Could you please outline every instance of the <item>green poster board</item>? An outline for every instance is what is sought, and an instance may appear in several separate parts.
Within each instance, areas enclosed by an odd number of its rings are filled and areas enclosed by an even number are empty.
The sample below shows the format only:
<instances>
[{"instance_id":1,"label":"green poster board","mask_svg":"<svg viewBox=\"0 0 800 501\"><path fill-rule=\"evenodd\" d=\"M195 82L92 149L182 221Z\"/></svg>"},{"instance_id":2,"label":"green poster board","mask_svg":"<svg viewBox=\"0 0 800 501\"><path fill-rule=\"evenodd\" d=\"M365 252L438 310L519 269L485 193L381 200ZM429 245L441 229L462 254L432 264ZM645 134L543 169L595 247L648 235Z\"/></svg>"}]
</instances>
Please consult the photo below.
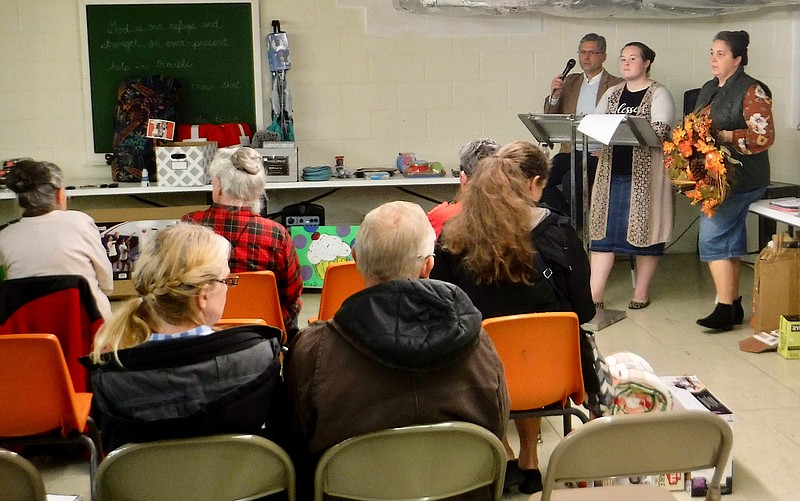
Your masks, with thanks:
<instances>
[{"instance_id":1,"label":"green poster board","mask_svg":"<svg viewBox=\"0 0 800 501\"><path fill-rule=\"evenodd\" d=\"M104 0L83 0L81 11L84 46L84 82L91 119L92 154L111 152L118 84L129 76L163 75L177 77L181 85L177 110L177 122L188 124L240 122L248 123L254 130L263 127L261 88L261 48L257 0L216 1L177 0L163 3Z\"/></svg>"},{"instance_id":2,"label":"green poster board","mask_svg":"<svg viewBox=\"0 0 800 501\"><path fill-rule=\"evenodd\" d=\"M327 268L333 263L352 260L352 248L359 226L291 226L290 233L300 262L304 288L321 288Z\"/></svg>"}]
</instances>

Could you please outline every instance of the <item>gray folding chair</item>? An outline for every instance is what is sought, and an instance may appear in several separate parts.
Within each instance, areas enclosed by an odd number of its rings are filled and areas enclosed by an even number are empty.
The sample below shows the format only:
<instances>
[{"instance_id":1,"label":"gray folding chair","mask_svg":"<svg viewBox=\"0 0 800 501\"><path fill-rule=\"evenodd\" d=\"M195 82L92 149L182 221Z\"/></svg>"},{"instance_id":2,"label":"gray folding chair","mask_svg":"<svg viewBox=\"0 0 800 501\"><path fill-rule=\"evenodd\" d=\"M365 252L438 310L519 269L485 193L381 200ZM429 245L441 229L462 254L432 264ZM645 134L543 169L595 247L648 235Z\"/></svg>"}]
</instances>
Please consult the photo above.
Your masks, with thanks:
<instances>
[{"instance_id":1,"label":"gray folding chair","mask_svg":"<svg viewBox=\"0 0 800 501\"><path fill-rule=\"evenodd\" d=\"M613 500L618 501L666 500L671 501L675 499L668 491L655 485L642 484L554 490L555 483L598 480L613 477L629 477L656 474L685 472L714 467L715 471L708 486L707 501L721 499L720 483L732 446L733 437L730 427L721 417L707 411L670 411L635 415L617 415L596 419L575 430L557 444L548 462L543 491L532 496L531 501Z\"/></svg>"},{"instance_id":2,"label":"gray folding chair","mask_svg":"<svg viewBox=\"0 0 800 501\"><path fill-rule=\"evenodd\" d=\"M45 501L46 497L45 490L42 478L37 468L26 459L11 451L0 449L0 491L5 501Z\"/></svg>"},{"instance_id":3,"label":"gray folding chair","mask_svg":"<svg viewBox=\"0 0 800 501\"><path fill-rule=\"evenodd\" d=\"M325 495L362 500L438 500L482 488L491 489L495 500L501 500L506 462L505 452L501 441L489 431L472 423L449 422L390 429L366 434L346 440L330 448L320 459L315 473L315 499L321 501Z\"/></svg>"},{"instance_id":4,"label":"gray folding chair","mask_svg":"<svg viewBox=\"0 0 800 501\"><path fill-rule=\"evenodd\" d=\"M130 501L161 500L181 501L216 500L246 500L255 499L286 490L289 501L295 500L295 471L289 456L276 444L264 438L251 435L214 435L203 437L160 441L137 444L128 444L113 451L101 462L97 474L97 491L99 500Z\"/></svg>"}]
</instances>

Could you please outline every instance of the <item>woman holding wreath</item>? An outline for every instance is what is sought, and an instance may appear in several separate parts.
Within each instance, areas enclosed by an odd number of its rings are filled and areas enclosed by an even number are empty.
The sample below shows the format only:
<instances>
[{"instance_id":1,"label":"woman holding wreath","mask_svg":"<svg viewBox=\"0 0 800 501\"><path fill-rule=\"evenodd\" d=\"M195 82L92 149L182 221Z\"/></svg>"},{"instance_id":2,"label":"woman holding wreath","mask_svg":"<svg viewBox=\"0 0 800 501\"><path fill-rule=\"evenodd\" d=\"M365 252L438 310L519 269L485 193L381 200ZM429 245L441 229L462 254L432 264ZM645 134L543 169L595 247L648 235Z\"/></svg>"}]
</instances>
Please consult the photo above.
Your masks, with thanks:
<instances>
[{"instance_id":1,"label":"woman holding wreath","mask_svg":"<svg viewBox=\"0 0 800 501\"><path fill-rule=\"evenodd\" d=\"M717 293L717 303L713 312L706 317L697 320L697 324L712 330L730 330L735 325L743 323L744 313L739 292L740 256L747 253L745 220L751 203L763 197L770 180L770 165L767 151L774 141L771 92L767 86L744 72L748 59L749 34L745 31L721 31L715 36L711 46L710 59L711 73L715 77L704 84L698 96L694 113L710 115L712 132L718 144L726 145L735 161L726 165L729 175L730 188L726 198L717 208L713 217L700 217L699 250L701 261L708 262Z\"/></svg>"}]
</instances>

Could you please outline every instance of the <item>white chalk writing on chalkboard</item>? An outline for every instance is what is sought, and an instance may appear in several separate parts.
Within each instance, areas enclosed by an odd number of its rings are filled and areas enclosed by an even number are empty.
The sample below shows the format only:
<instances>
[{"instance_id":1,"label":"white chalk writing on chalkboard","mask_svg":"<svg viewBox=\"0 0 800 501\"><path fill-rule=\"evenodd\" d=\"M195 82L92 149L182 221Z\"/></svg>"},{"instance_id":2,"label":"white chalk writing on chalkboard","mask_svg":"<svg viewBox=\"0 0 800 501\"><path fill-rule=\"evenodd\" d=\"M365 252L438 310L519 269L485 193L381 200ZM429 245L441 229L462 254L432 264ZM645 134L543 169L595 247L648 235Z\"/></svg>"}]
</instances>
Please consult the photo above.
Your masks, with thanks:
<instances>
[{"instance_id":1,"label":"white chalk writing on chalkboard","mask_svg":"<svg viewBox=\"0 0 800 501\"><path fill-rule=\"evenodd\" d=\"M147 32L157 32L164 31L166 27L162 24L135 25L133 28L128 24L121 25L116 21L111 21L106 29L106 33L110 35L131 34ZM189 34L197 28L195 24L186 22L179 18L178 20L168 25L168 30L180 33L185 33ZM220 23L219 19L208 21L202 23L202 29L224 29L225 25Z\"/></svg>"},{"instance_id":2,"label":"white chalk writing on chalkboard","mask_svg":"<svg viewBox=\"0 0 800 501\"><path fill-rule=\"evenodd\" d=\"M104 41L100 46L100 49L105 50L114 50L123 49L127 52L133 50L146 48L141 42L141 41L133 39L135 40L128 40L116 42L108 40Z\"/></svg>"},{"instance_id":3,"label":"white chalk writing on chalkboard","mask_svg":"<svg viewBox=\"0 0 800 501\"><path fill-rule=\"evenodd\" d=\"M82 32L88 45L87 57L84 62L90 83L87 89L87 113L91 114L92 153L109 152L112 145L114 131L107 125L113 121L119 83L134 75L163 75L178 79L181 85L181 99L176 108L176 118L183 123L212 122L216 123L243 122L260 127L263 122L261 78L261 38L259 34L259 0L165 0L78 0L81 4Z\"/></svg>"},{"instance_id":4,"label":"white chalk writing on chalkboard","mask_svg":"<svg viewBox=\"0 0 800 501\"><path fill-rule=\"evenodd\" d=\"M171 61L157 60L155 63L155 68L161 69L166 68L172 69L183 68L190 68L194 67L194 63L188 61L184 59L182 59L175 61Z\"/></svg>"}]
</instances>

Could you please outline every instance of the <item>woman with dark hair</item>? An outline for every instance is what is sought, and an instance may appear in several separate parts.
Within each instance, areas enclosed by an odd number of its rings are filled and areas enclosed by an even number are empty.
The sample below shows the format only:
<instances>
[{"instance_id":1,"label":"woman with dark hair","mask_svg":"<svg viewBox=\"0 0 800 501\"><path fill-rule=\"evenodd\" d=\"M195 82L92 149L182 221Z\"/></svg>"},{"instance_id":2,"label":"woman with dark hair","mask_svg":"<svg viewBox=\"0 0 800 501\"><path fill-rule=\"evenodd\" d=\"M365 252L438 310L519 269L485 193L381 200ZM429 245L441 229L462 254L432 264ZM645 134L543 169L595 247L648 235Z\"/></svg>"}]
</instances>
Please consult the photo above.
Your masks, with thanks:
<instances>
[{"instance_id":1,"label":"woman with dark hair","mask_svg":"<svg viewBox=\"0 0 800 501\"><path fill-rule=\"evenodd\" d=\"M275 273L284 323L290 340L298 330L297 317L301 309L302 280L299 262L292 240L287 230L280 224L259 215L266 182L266 176L261 155L251 147L219 149L209 168L212 183L212 206L206 210L194 212L183 216L182 220L196 222L210 228L227 239L232 247L229 265L232 273L267 270Z\"/></svg>"},{"instance_id":2,"label":"woman with dark hair","mask_svg":"<svg viewBox=\"0 0 800 501\"><path fill-rule=\"evenodd\" d=\"M495 154L480 161L462 193L463 210L451 218L444 227L435 252L437 257L430 277L455 284L465 291L485 319L516 314L571 310L576 312L581 323L591 320L595 314L589 286L589 265L581 242L568 217L537 205L549 174L549 159L541 149L531 143L518 141L504 146ZM537 451L537 442L541 418L515 420L520 440L520 452L517 460L507 440L504 440L508 459L506 488L518 484L522 493L533 493L543 489ZM563 305L536 265L537 252L553 271L553 279L571 305ZM596 376L593 385L587 384L587 392L597 392Z\"/></svg>"},{"instance_id":3,"label":"woman with dark hair","mask_svg":"<svg viewBox=\"0 0 800 501\"><path fill-rule=\"evenodd\" d=\"M727 198L717 207L713 218L701 217L699 231L699 252L701 261L708 262L718 298L714 311L706 317L696 321L700 326L715 330L730 330L735 325L743 323L744 313L739 292L740 256L747 253L746 218L750 204L763 197L770 180L770 166L767 149L773 144L775 133L772 112L772 98L770 88L743 71L748 61L749 34L745 31L721 31L715 36L711 46L710 66L714 77L703 85L696 103L695 113L710 115L712 132L719 143L727 147L737 163L726 164L731 185Z\"/></svg>"},{"instance_id":4,"label":"woman with dark hair","mask_svg":"<svg viewBox=\"0 0 800 501\"><path fill-rule=\"evenodd\" d=\"M62 171L58 166L50 162L28 160L17 163L7 176L7 186L17 194L18 203L23 210L22 218L13 222L0 232L0 267L4 268L8 279L56 275L81 275L87 280L99 311L105 319L111 315L110 303L106 294L113 292L113 278L111 264L102 243L98 229L91 217L81 212L67 210L67 200Z\"/></svg>"},{"instance_id":5,"label":"woman with dark hair","mask_svg":"<svg viewBox=\"0 0 800 501\"><path fill-rule=\"evenodd\" d=\"M658 262L671 235L673 220L672 204L673 191L663 165L663 154L660 147L605 146L601 150L592 196L589 231L591 239L591 279L592 295L597 307L602 308L607 280L613 266L616 254L634 255L636 260L636 286L628 308L639 309L650 306L649 286ZM625 45L620 54L620 70L624 81L608 90L601 99L596 109L596 113L624 114L645 117L661 140L669 136L675 115L674 100L668 89L648 76L656 53L642 42L632 42Z\"/></svg>"}]
</instances>

